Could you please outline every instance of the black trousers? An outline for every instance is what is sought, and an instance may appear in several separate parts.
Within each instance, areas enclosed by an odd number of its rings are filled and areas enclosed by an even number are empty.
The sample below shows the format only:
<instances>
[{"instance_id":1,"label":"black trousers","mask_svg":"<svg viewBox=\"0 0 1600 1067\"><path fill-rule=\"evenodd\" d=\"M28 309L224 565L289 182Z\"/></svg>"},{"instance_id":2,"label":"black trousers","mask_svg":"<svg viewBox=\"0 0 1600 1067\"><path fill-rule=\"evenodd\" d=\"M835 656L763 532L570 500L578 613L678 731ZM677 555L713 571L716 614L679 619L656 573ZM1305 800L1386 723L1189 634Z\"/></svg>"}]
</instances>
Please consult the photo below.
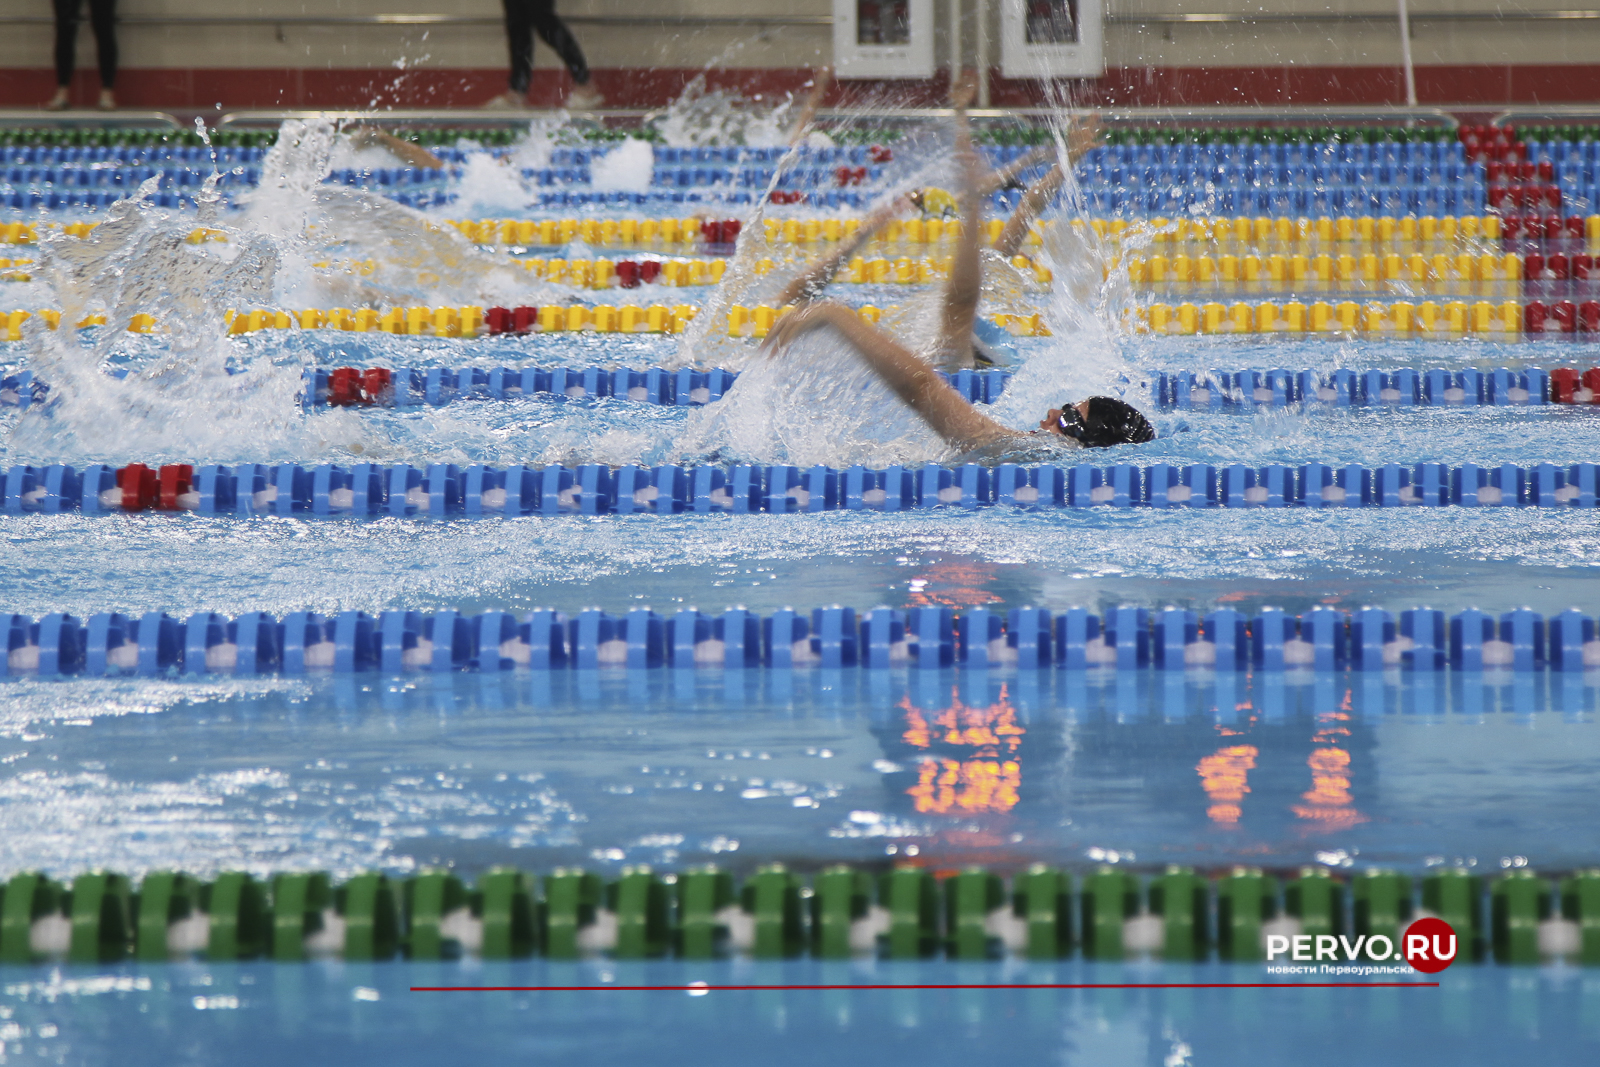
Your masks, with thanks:
<instances>
[{"instance_id":1,"label":"black trousers","mask_svg":"<svg viewBox=\"0 0 1600 1067\"><path fill-rule=\"evenodd\" d=\"M115 0L87 0L90 12L90 21L96 41L102 89L110 89L114 85L118 62L118 54L115 36ZM82 0L53 0L56 33L55 40L55 61L58 85L69 86L75 67L75 47Z\"/></svg>"},{"instance_id":2,"label":"black trousers","mask_svg":"<svg viewBox=\"0 0 1600 1067\"><path fill-rule=\"evenodd\" d=\"M579 86L589 82L589 70L582 50L568 28L556 15L554 0L503 0L510 53L511 69L509 83L511 90L520 94L526 93L530 83L533 64L533 31L558 54Z\"/></svg>"}]
</instances>

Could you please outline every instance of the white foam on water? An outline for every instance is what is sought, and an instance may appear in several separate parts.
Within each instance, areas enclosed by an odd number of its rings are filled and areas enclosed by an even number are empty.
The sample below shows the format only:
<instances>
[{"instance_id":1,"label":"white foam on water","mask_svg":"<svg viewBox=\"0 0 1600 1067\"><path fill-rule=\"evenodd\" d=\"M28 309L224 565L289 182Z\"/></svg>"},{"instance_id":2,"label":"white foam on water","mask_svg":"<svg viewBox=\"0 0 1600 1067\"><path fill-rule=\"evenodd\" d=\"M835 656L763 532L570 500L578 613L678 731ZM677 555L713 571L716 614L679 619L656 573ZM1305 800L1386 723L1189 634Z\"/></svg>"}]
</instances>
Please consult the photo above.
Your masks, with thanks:
<instances>
[{"instance_id":1,"label":"white foam on water","mask_svg":"<svg viewBox=\"0 0 1600 1067\"><path fill-rule=\"evenodd\" d=\"M650 188L654 171L654 150L652 144L629 136L591 164L591 187L597 190L645 192Z\"/></svg>"},{"instance_id":2,"label":"white foam on water","mask_svg":"<svg viewBox=\"0 0 1600 1067\"><path fill-rule=\"evenodd\" d=\"M832 331L821 330L805 335L782 353L750 362L720 402L691 411L675 447L681 457L709 456L738 461L800 465L862 463L870 466L938 460L950 450Z\"/></svg>"},{"instance_id":3,"label":"white foam on water","mask_svg":"<svg viewBox=\"0 0 1600 1067\"><path fill-rule=\"evenodd\" d=\"M532 119L525 134L513 143L506 155L511 165L518 169L541 169L550 165L556 143L566 125L565 119L545 117ZM470 150L479 147L478 143L464 140L458 143L458 147Z\"/></svg>"},{"instance_id":4,"label":"white foam on water","mask_svg":"<svg viewBox=\"0 0 1600 1067\"><path fill-rule=\"evenodd\" d=\"M521 168L509 156L499 157L481 149L468 152L459 177L452 180L451 188L457 195L457 201L450 206L451 214L470 217L525 214L528 208L537 202L537 193L521 178Z\"/></svg>"},{"instance_id":5,"label":"white foam on water","mask_svg":"<svg viewBox=\"0 0 1600 1067\"><path fill-rule=\"evenodd\" d=\"M35 317L26 330L28 368L52 385L49 399L18 418L8 449L13 461L238 460L284 456L305 460L358 443L382 453L384 442L349 411L326 411L307 417L297 405L303 363L317 360L317 346L292 346L282 334L268 344L227 336L225 310L390 306L548 303L558 293L502 254L481 250L452 228L378 195L323 183L343 143L329 121L289 122L264 160L261 186L240 199L241 211L223 216L214 173L198 193L195 215L160 209L151 202L155 181L113 205L86 238L51 233L40 242L33 274L69 324L99 312L108 318L104 329L50 331ZM124 332L135 314L154 315L159 334L151 338ZM190 244L186 238L197 224L222 231L226 240ZM482 153L484 174L516 174ZM137 372L119 381L104 373L109 361Z\"/></svg>"},{"instance_id":6,"label":"white foam on water","mask_svg":"<svg viewBox=\"0 0 1600 1067\"><path fill-rule=\"evenodd\" d=\"M387 149L378 145L370 145L363 147L356 147L347 136L340 136L336 141L330 153L330 166L337 170L345 169L374 171L379 169L396 168L404 165Z\"/></svg>"}]
</instances>

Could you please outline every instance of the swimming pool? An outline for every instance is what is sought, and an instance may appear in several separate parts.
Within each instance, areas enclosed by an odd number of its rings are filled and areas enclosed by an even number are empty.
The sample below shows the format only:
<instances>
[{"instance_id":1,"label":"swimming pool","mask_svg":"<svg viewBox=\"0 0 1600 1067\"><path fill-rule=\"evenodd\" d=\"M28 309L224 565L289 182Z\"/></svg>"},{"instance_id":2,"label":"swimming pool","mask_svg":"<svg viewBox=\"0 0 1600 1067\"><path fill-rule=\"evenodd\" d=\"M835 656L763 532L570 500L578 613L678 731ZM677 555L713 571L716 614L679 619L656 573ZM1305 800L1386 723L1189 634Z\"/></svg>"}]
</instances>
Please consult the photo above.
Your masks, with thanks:
<instances>
[{"instance_id":1,"label":"swimming pool","mask_svg":"<svg viewBox=\"0 0 1600 1067\"><path fill-rule=\"evenodd\" d=\"M1156 440L1026 465L1114 488L1118 468L1144 487L1118 501L966 499L954 458L826 342L789 365L757 355L755 339L725 338L729 303L762 303L760 285L603 294L505 268L503 253L427 236L427 255L406 263L389 236L422 224L395 208L335 191L294 202L321 211L351 254L370 251L382 286L327 277L316 245L232 211L212 219L228 240L186 244L194 218L143 208L114 247L140 265L166 264L207 298L184 303L96 273L54 238L27 281L3 282L33 306L131 313L141 300L173 333L131 334L100 325L0 346L0 377L30 372L50 387L37 404L0 406L6 475L107 466L112 504L40 511L42 496L0 514L9 550L4 871L22 956L93 954L120 937L100 913L86 943L50 933L74 906L51 893L96 871L195 878L192 905L174 906L168 930L225 913L214 887L258 885L275 928L264 960L6 962L7 1054L96 1062L138 1034L144 1047L207 1062L262 1047L420 1061L441 1051L518 1047L609 1063L665 1038L710 1061L895 1052L951 1061L979 1048L1097 1063L1430 1061L1485 1044L1581 1056L1594 981L1578 963L1594 861L1591 610L1596 510L1577 487L1556 508L1528 489L1545 463L1578 487L1596 413L1585 403L1402 404L1241 395L1225 406L1155 404L1162 373L1587 369L1594 347L1575 326L1568 334L1460 339L1152 335L1123 328L1153 297L1116 282L1086 305L1062 261L1051 292L1010 278L992 297L1007 313L1042 300L1056 336L1015 337L996 417L1022 427L1059 396L1113 389L1149 408ZM319 327L225 333L223 311L260 307L660 306L737 372L720 400L653 403L563 392L306 409L305 368L683 367L679 335L606 331L448 337ZM1465 886L1486 962L1447 970L1442 989L407 993L412 985L1231 984L1279 980L1257 962L1261 923L1400 930L1416 910L1440 911L1430 886ZM748 469L757 482L749 512L469 514L428 471ZM855 962L827 957L820 940L766 960L731 895L704 960L685 934L707 864L748 885L784 864L781 914L820 939L830 869L850 865L862 905ZM483 960L484 877L599 875L584 944L609 950L576 962ZM1308 467L1402 471L1423 486L1421 464L1499 472L1511 465L1524 485L1497 507L1305 506ZM116 471L142 465L261 471L255 515L174 505L126 511ZM274 660L257 674L211 651L305 611L371 642L348 661ZM1070 877L1066 959L1031 962L1008 913L1035 864ZM415 472L410 509L315 514L315 472ZM1440 641L1440 669L1424 666L1404 612L1475 608L1507 654L1463 660ZM31 625L61 612L98 635L105 669L41 678ZM360 960L351 885L381 871L410 961ZM1271 619L1301 617L1281 634L1313 657L1245 658L1237 670L1215 651L1226 616L1259 640ZM975 915L993 963L962 962L959 871L982 869L1005 879ZM1196 880L1210 930L1176 963L1177 906L1156 892L1170 865ZM850 469L912 471L916 507L846 506ZM927 286L873 282L839 286L845 299L914 321ZM1152 506L1156 471L1208 470L1217 506ZM686 660L663 654L689 608L697 626L728 626L729 609L759 646L747 663L727 656L732 631L698 630ZM835 478L835 507L805 512L774 471ZM546 608L565 613L561 665L526 654ZM544 897L539 957L558 955L554 883L530 882L526 903ZM167 615L108 648L93 619ZM913 908L902 951L891 883L941 903ZM828 618L856 649L836 667L818 652ZM1396 629L1363 661L1358 630L1387 611ZM1018 663L1039 617L1059 654ZM627 947L633 885L649 952ZM1275 468L1300 506L1268 507ZM1119 658L1134 617L1152 650ZM481 199L470 168L439 187ZM1324 911L1305 903L1309 886L1340 886ZM925 471L945 463L958 480L924 491ZM900 177L937 173L909 146ZM850 203L793 208L797 218L855 211ZM1178 662L1154 651L1175 617ZM527 217L562 209L525 189ZM500 657L472 619L495 615ZM352 217L388 235L364 249ZM559 258L592 263L581 234ZM445 894L427 928L419 894ZM615 219L651 205L588 206Z\"/></svg>"}]
</instances>

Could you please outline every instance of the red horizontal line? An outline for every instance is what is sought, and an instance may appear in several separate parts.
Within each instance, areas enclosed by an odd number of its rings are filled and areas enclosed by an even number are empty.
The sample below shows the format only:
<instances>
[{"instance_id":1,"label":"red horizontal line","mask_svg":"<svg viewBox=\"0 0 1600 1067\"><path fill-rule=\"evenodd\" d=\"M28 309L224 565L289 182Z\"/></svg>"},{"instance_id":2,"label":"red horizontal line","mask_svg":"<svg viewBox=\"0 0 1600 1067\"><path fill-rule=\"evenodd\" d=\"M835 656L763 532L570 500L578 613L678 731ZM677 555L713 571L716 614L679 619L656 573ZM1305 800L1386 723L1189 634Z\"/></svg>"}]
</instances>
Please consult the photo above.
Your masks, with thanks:
<instances>
[{"instance_id":1,"label":"red horizontal line","mask_svg":"<svg viewBox=\"0 0 1600 1067\"><path fill-rule=\"evenodd\" d=\"M647 991L703 992L722 991L867 991L890 990L1004 990L1157 989L1350 988L1437 988L1440 982L1393 981L1389 982L1350 982L1174 983L1048 983L1028 984L1006 983L976 984L784 984L762 985L557 985L525 986L409 986L411 992L507 992Z\"/></svg>"}]
</instances>

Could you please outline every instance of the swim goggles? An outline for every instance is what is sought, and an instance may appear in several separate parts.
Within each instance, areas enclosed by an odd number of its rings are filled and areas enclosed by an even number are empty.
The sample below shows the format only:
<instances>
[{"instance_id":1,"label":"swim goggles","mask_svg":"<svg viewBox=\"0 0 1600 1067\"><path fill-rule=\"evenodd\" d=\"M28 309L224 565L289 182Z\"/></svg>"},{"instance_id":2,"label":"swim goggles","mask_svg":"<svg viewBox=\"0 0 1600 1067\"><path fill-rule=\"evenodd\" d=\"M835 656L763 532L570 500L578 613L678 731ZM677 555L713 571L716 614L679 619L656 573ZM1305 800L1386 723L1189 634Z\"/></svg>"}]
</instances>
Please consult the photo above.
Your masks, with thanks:
<instances>
[{"instance_id":1,"label":"swim goggles","mask_svg":"<svg viewBox=\"0 0 1600 1067\"><path fill-rule=\"evenodd\" d=\"M1082 442L1087 432L1088 428L1076 406L1068 404L1061 408L1056 424L1056 428L1061 435Z\"/></svg>"}]
</instances>

